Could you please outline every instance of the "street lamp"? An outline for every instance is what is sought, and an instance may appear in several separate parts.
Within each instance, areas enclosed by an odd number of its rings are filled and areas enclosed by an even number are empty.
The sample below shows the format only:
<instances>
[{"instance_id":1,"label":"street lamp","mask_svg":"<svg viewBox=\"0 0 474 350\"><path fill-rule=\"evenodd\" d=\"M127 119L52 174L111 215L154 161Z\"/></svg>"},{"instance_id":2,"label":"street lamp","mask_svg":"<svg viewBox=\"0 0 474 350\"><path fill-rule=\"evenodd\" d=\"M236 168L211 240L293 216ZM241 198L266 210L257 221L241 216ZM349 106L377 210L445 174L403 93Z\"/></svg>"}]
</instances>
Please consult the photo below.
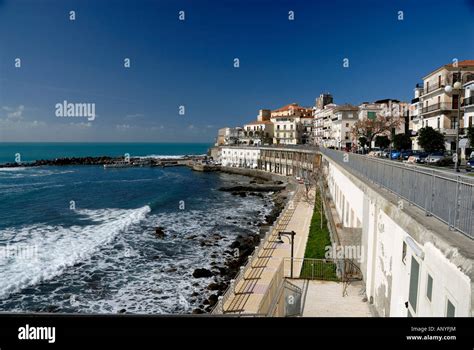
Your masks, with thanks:
<instances>
[{"instance_id":1,"label":"street lamp","mask_svg":"<svg viewBox=\"0 0 474 350\"><path fill-rule=\"evenodd\" d=\"M290 243L291 241L291 257L290 266L291 270L290 274L290 278L293 278L293 267L294 247L294 237L296 233L293 231L289 232L285 232L281 231L278 234L278 238L277 243L284 243L282 239L282 236L287 236L291 238Z\"/></svg>"},{"instance_id":2,"label":"street lamp","mask_svg":"<svg viewBox=\"0 0 474 350\"><path fill-rule=\"evenodd\" d=\"M455 170L456 172L460 172L459 166L460 160L459 138L460 122L461 102L462 86L462 82L461 84L462 78L461 71L459 71L458 74L458 78L459 80L454 83L453 86L449 85L446 85L444 89L446 93L450 94L453 90L458 92L457 114L456 127L456 147Z\"/></svg>"}]
</instances>

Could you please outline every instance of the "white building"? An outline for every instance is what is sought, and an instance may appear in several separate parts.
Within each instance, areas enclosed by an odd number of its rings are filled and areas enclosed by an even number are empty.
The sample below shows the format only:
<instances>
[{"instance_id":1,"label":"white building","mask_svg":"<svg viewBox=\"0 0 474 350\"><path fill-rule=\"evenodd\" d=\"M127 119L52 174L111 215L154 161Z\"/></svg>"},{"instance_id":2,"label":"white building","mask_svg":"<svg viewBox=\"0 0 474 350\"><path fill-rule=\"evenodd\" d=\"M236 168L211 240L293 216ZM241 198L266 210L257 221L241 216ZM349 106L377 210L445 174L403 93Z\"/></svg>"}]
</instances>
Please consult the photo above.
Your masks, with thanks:
<instances>
[{"instance_id":1,"label":"white building","mask_svg":"<svg viewBox=\"0 0 474 350\"><path fill-rule=\"evenodd\" d=\"M258 161L260 156L260 149L256 148L248 147L222 147L220 157L221 157L220 161L223 166L249 168L256 169L258 165Z\"/></svg>"},{"instance_id":2,"label":"white building","mask_svg":"<svg viewBox=\"0 0 474 350\"><path fill-rule=\"evenodd\" d=\"M474 76L471 76L472 80L470 80L466 83L464 85L465 92L463 101L462 106L464 114L464 119L463 117L464 125L463 124L464 130L474 127ZM474 149L474 145L471 145L468 138L466 137L460 140L461 156L464 158L469 158L470 154L466 154L466 148Z\"/></svg>"},{"instance_id":3,"label":"white building","mask_svg":"<svg viewBox=\"0 0 474 350\"><path fill-rule=\"evenodd\" d=\"M312 111L310 108L300 107L297 103L293 103L275 110L271 112L270 120L273 124L273 129L274 133L273 138L273 144L289 144L291 145L300 144L302 139L301 130L301 118L310 117L312 116Z\"/></svg>"},{"instance_id":4,"label":"white building","mask_svg":"<svg viewBox=\"0 0 474 350\"><path fill-rule=\"evenodd\" d=\"M241 143L241 139L243 138L243 130L241 127L229 128L231 127L226 127L218 130L218 134L215 146L230 145L236 145L240 143Z\"/></svg>"},{"instance_id":5,"label":"white building","mask_svg":"<svg viewBox=\"0 0 474 350\"><path fill-rule=\"evenodd\" d=\"M329 146L334 147L338 149L351 149L353 141L352 138L352 130L355 123L358 119L358 108L354 106L350 105L342 105L335 108L331 116L331 124Z\"/></svg>"},{"instance_id":6,"label":"white building","mask_svg":"<svg viewBox=\"0 0 474 350\"><path fill-rule=\"evenodd\" d=\"M448 85L453 86L457 81L461 81L463 84L470 80L474 72L474 60L464 60L440 67L427 75L423 78L424 84L423 94L419 97L423 106L421 114L422 120L422 127L430 126L445 135L445 149L455 151L456 147L456 130L458 126L457 117L460 100L459 92L455 89L448 93L444 88ZM461 123L458 125L463 125L462 114L461 112Z\"/></svg>"},{"instance_id":7,"label":"white building","mask_svg":"<svg viewBox=\"0 0 474 350\"><path fill-rule=\"evenodd\" d=\"M314 119L314 140L315 144L324 147L328 147L330 139L330 133L332 122L331 118L337 105L332 103L326 105L321 109L315 109L313 113Z\"/></svg>"},{"instance_id":8,"label":"white building","mask_svg":"<svg viewBox=\"0 0 474 350\"><path fill-rule=\"evenodd\" d=\"M423 105L419 97L423 94L423 84L417 84L414 90L414 97L411 102L410 107L410 128L411 132L412 146L414 150L419 150L420 148L417 142L417 136L419 131L422 127L422 117L421 117Z\"/></svg>"}]
</instances>

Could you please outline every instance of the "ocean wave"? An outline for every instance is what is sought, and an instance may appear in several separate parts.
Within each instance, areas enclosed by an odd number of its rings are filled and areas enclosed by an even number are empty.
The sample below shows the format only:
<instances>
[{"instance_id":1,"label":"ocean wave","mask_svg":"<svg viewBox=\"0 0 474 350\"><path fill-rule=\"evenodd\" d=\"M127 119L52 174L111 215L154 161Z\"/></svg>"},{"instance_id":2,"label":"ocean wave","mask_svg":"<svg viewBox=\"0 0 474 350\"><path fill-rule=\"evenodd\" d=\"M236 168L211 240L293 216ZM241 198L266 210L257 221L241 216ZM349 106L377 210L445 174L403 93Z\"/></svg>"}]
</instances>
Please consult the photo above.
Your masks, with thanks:
<instances>
[{"instance_id":1,"label":"ocean wave","mask_svg":"<svg viewBox=\"0 0 474 350\"><path fill-rule=\"evenodd\" d=\"M207 154L203 154L195 155L197 154L192 154L184 155L186 154L180 155L160 155L150 154L152 155L141 156L137 158L143 159L147 158L166 159L180 159L187 156L204 156Z\"/></svg>"},{"instance_id":2,"label":"ocean wave","mask_svg":"<svg viewBox=\"0 0 474 350\"><path fill-rule=\"evenodd\" d=\"M109 243L119 234L145 219L150 210L149 205L136 209L108 209L90 210L84 209L76 211L96 223L95 225L65 227L40 224L28 226L18 229L11 228L0 231L0 236L11 236L15 238L6 246L0 246L0 298L3 298L26 287L51 279L61 274L65 269L89 258L95 254L100 248Z\"/></svg>"}]
</instances>

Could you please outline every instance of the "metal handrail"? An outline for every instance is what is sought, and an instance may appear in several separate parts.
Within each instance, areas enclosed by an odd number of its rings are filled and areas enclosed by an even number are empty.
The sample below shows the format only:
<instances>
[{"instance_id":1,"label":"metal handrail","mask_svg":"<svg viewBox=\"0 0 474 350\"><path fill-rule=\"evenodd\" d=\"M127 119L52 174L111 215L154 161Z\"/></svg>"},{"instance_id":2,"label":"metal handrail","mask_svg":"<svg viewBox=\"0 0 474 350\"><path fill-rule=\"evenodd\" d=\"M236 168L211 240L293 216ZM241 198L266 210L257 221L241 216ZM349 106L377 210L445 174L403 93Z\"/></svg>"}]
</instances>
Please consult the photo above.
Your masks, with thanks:
<instances>
[{"instance_id":1,"label":"metal handrail","mask_svg":"<svg viewBox=\"0 0 474 350\"><path fill-rule=\"evenodd\" d=\"M244 277L246 273L254 264L258 260L260 251L261 251L272 235L279 222L284 214L289 208L290 203L294 200L299 192L299 188L297 188L289 199L285 204L284 208L283 208L274 222L269 228L264 237L260 241L259 245L255 249L253 253L249 256L247 261L245 265L241 266L238 273L235 278L230 281L229 285L221 296L219 296L218 300L211 312L211 314L217 314L224 313L224 306L227 301L234 293L235 296L235 288L238 284Z\"/></svg>"},{"instance_id":2,"label":"metal handrail","mask_svg":"<svg viewBox=\"0 0 474 350\"><path fill-rule=\"evenodd\" d=\"M350 153L348 159L344 161L344 152L321 148L320 152L343 167L355 172L364 178L386 189L425 211L427 215L431 215L448 224L448 228L453 228L470 238L474 239L474 180L466 176L449 173L432 169L428 171L424 168L413 165L407 166L387 160L383 160Z\"/></svg>"}]
</instances>

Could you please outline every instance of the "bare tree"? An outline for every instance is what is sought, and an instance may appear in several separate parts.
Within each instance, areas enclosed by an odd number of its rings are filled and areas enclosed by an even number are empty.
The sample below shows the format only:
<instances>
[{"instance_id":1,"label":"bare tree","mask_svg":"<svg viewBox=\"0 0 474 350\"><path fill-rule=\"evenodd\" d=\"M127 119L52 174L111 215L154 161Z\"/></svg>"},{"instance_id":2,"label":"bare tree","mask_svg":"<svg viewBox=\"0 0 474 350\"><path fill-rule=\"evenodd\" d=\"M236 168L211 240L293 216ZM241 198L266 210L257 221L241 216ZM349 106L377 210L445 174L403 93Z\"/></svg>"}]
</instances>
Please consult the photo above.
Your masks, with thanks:
<instances>
[{"instance_id":1,"label":"bare tree","mask_svg":"<svg viewBox=\"0 0 474 350\"><path fill-rule=\"evenodd\" d=\"M369 146L369 149L371 149L372 142L376 136L389 133L394 129L398 128L402 122L401 118L397 117L388 117L380 115L373 119L366 118L368 119L359 120L353 125L352 130L352 134L356 140L361 137L365 137Z\"/></svg>"}]
</instances>

